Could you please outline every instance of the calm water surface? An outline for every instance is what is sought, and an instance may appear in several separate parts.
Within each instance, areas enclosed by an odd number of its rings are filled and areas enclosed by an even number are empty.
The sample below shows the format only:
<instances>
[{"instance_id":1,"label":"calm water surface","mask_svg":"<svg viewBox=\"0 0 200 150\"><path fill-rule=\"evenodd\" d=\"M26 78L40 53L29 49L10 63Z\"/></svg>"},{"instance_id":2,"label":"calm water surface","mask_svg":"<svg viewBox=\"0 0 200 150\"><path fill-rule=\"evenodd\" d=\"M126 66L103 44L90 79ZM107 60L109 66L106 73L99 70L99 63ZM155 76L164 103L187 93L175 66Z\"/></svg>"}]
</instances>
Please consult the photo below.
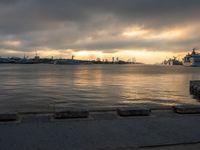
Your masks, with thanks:
<instances>
[{"instance_id":1,"label":"calm water surface","mask_svg":"<svg viewBox=\"0 0 200 150\"><path fill-rule=\"evenodd\" d=\"M166 66L144 65L43 65L39 64L35 65L26 65L0 64L0 108L6 110L29 111L45 111L51 109L51 106L58 105L63 105L77 107L79 106L84 107L114 107L141 104L139 105L160 106L168 106L176 104L183 104L187 103L192 104L200 103L189 94L189 81L193 79L200 79L200 68L196 68L180 66Z\"/></svg>"}]
</instances>

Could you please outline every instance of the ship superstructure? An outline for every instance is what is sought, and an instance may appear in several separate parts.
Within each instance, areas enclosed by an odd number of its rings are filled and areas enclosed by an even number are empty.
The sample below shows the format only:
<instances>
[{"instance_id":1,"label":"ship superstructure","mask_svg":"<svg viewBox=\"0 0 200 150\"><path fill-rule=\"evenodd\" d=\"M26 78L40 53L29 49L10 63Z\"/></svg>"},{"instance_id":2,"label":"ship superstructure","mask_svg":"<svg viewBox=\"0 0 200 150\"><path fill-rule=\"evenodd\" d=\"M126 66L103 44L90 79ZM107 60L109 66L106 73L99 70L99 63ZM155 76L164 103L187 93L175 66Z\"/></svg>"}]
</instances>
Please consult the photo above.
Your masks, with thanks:
<instances>
[{"instance_id":1,"label":"ship superstructure","mask_svg":"<svg viewBox=\"0 0 200 150\"><path fill-rule=\"evenodd\" d=\"M200 67L200 54L195 51L198 49L194 48L192 49L192 53L188 53L183 59L183 65L185 66L189 66Z\"/></svg>"}]
</instances>

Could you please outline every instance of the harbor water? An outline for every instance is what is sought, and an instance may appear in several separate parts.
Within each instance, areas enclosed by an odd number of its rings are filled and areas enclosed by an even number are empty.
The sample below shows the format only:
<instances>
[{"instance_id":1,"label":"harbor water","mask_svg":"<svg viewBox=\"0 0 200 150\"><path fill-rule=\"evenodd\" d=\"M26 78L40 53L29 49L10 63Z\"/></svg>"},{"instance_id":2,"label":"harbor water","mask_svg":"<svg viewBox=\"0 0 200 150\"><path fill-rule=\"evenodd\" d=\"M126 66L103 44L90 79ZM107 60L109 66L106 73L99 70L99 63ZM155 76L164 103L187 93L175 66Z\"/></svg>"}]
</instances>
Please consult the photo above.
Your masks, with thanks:
<instances>
[{"instance_id":1,"label":"harbor water","mask_svg":"<svg viewBox=\"0 0 200 150\"><path fill-rule=\"evenodd\" d=\"M161 107L170 106L178 104L197 104L200 102L189 94L189 81L200 79L200 68L196 67L172 66L146 65L65 65L39 64L0 64L0 109L6 111L14 111L25 112L31 111L35 112L40 111L47 111L52 109L52 106L58 105L62 106L94 108L107 107L117 107L141 105Z\"/></svg>"}]
</instances>

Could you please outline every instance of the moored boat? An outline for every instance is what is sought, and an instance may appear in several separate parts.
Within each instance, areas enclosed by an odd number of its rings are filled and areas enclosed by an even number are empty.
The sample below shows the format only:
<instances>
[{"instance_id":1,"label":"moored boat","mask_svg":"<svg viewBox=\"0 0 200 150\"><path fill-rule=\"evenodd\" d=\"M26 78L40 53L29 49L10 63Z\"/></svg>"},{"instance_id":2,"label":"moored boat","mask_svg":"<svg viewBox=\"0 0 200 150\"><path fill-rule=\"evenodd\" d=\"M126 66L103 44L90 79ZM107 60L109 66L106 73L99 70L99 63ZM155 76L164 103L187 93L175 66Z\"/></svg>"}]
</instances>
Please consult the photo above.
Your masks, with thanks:
<instances>
[{"instance_id":1,"label":"moored boat","mask_svg":"<svg viewBox=\"0 0 200 150\"><path fill-rule=\"evenodd\" d=\"M200 67L200 54L195 51L198 49L194 48L193 47L192 53L188 53L183 59L183 65L186 66Z\"/></svg>"}]
</instances>

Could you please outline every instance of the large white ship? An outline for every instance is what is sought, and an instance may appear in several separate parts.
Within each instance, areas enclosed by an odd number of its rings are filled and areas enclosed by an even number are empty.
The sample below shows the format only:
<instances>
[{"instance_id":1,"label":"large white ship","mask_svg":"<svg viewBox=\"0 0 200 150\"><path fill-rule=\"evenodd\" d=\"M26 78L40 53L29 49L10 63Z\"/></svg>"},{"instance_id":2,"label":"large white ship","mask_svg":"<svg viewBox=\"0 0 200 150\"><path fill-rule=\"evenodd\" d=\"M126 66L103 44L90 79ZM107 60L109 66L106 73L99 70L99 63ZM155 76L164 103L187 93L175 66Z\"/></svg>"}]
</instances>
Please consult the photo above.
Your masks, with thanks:
<instances>
[{"instance_id":1,"label":"large white ship","mask_svg":"<svg viewBox=\"0 0 200 150\"><path fill-rule=\"evenodd\" d=\"M189 52L183 59L183 65L186 66L200 67L200 54L195 51L198 49L194 48L193 47L191 55Z\"/></svg>"}]
</instances>

